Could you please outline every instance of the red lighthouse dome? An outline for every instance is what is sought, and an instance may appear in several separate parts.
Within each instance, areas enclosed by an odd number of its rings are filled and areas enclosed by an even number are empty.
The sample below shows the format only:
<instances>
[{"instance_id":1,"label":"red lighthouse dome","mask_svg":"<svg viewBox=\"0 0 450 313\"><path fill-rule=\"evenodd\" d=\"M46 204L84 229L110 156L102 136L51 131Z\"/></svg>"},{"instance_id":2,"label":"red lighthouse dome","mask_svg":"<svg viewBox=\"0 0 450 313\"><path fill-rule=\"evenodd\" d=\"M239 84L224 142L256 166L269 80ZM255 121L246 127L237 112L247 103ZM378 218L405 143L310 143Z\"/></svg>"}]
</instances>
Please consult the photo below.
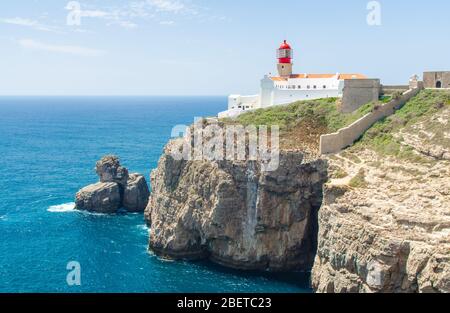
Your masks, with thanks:
<instances>
[{"instance_id":1,"label":"red lighthouse dome","mask_svg":"<svg viewBox=\"0 0 450 313\"><path fill-rule=\"evenodd\" d=\"M293 55L291 46L288 44L286 40L284 40L280 47L277 51L277 57L280 64L288 64L292 63L292 55Z\"/></svg>"},{"instance_id":2,"label":"red lighthouse dome","mask_svg":"<svg viewBox=\"0 0 450 313\"><path fill-rule=\"evenodd\" d=\"M291 48L292 47L288 44L286 40L283 40L285 41L281 44L280 49L290 50Z\"/></svg>"}]
</instances>

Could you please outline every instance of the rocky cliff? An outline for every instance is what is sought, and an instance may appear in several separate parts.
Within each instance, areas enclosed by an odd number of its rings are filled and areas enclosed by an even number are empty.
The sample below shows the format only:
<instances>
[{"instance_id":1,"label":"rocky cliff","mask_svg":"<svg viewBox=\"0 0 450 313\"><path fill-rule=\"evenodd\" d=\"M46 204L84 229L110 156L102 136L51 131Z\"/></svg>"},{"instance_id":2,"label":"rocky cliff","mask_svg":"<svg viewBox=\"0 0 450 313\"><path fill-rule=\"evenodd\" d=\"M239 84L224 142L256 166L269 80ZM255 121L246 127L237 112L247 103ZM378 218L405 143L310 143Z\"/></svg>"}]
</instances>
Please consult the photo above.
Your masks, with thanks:
<instances>
[{"instance_id":1,"label":"rocky cliff","mask_svg":"<svg viewBox=\"0 0 450 313\"><path fill-rule=\"evenodd\" d=\"M179 259L209 259L219 264L238 269L283 271L300 269L307 270L311 268L315 253L317 229L317 213L322 197L322 186L327 178L326 162L321 160L305 160L303 154L296 152L282 152L278 170L271 172L262 172L259 161L176 161L171 154L171 148L180 144L173 140L166 148L157 168L151 175L152 192L146 212L147 221L151 222L150 248L161 256Z\"/></svg>"},{"instance_id":2,"label":"rocky cliff","mask_svg":"<svg viewBox=\"0 0 450 313\"><path fill-rule=\"evenodd\" d=\"M319 213L318 251L312 274L313 287L319 292L450 292L450 164L449 160L450 150L450 94L427 91L420 95L387 120L378 124L354 147L337 155L328 157L330 178L324 189L324 201Z\"/></svg>"},{"instance_id":3,"label":"rocky cliff","mask_svg":"<svg viewBox=\"0 0 450 313\"><path fill-rule=\"evenodd\" d=\"M285 150L281 152L279 168L273 172L263 172L258 161L189 161L173 159L171 151L182 143L182 139L169 142L151 179L153 191L145 213L147 221L151 223L150 246L159 256L178 259L207 259L232 268L283 271L312 269L312 285L316 292L450 292L450 93L424 91L391 117L375 125L356 146L336 155L321 157L306 157L302 152ZM277 122L286 118L301 116L300 125L304 126L308 115L304 116L300 109L282 113ZM301 145L297 137L286 131L283 135L289 139L289 147ZM258 111L249 116L252 121L265 118L264 113ZM267 115L267 119L274 119L274 111L284 108L274 108ZM317 145L313 145L309 150L317 152ZM312 126L302 130L316 129Z\"/></svg>"},{"instance_id":4,"label":"rocky cliff","mask_svg":"<svg viewBox=\"0 0 450 313\"><path fill-rule=\"evenodd\" d=\"M319 292L450 292L450 166L448 162L429 167L423 166L412 166L406 162L390 159L381 159L370 150L358 154L361 164L339 155L330 161L331 166L337 166L349 173L348 179L333 179L325 186L324 201L319 213L319 237L318 251L312 274L313 287Z\"/></svg>"}]
</instances>

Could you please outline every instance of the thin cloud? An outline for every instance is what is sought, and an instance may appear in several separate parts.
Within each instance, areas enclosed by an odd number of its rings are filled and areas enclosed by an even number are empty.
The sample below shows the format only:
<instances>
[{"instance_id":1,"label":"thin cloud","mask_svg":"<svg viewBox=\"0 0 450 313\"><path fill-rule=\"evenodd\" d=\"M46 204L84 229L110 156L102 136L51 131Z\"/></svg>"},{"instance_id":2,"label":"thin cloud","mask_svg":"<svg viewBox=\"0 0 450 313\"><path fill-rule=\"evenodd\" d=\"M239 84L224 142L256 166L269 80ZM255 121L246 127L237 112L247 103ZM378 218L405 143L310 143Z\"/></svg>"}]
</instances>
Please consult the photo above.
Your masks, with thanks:
<instances>
[{"instance_id":1,"label":"thin cloud","mask_svg":"<svg viewBox=\"0 0 450 313\"><path fill-rule=\"evenodd\" d=\"M80 12L80 16L82 17L101 18L106 18L111 16L111 13L105 11L99 10L81 10Z\"/></svg>"},{"instance_id":2,"label":"thin cloud","mask_svg":"<svg viewBox=\"0 0 450 313\"><path fill-rule=\"evenodd\" d=\"M188 18L194 18L201 22L219 19L206 8L194 4L190 1L184 0L136 0L121 6L99 7L92 4L82 4L80 10L80 16L82 17L103 19L107 21L107 25L118 25L129 29L136 28L139 21L146 20L152 20L157 23L163 25L172 25L176 23L176 19L183 17Z\"/></svg>"},{"instance_id":3,"label":"thin cloud","mask_svg":"<svg viewBox=\"0 0 450 313\"><path fill-rule=\"evenodd\" d=\"M169 26L176 24L175 23L174 21L162 21L158 24L162 25L166 25Z\"/></svg>"},{"instance_id":4,"label":"thin cloud","mask_svg":"<svg viewBox=\"0 0 450 313\"><path fill-rule=\"evenodd\" d=\"M135 23L128 21L124 21L120 20L118 21L112 22L106 25L118 25L124 28L129 29L134 29L138 27L139 26Z\"/></svg>"},{"instance_id":5,"label":"thin cloud","mask_svg":"<svg viewBox=\"0 0 450 313\"><path fill-rule=\"evenodd\" d=\"M0 22L6 24L14 25L32 28L36 30L42 31L55 32L59 32L61 31L57 28L45 25L40 23L39 21L31 19L18 17L13 17L15 18L0 18Z\"/></svg>"},{"instance_id":6,"label":"thin cloud","mask_svg":"<svg viewBox=\"0 0 450 313\"><path fill-rule=\"evenodd\" d=\"M39 51L43 51L55 53L69 54L74 55L90 57L96 57L104 55L105 51L101 50L84 47L80 46L68 45L56 45L43 43L32 39L23 39L18 41L20 46L26 49Z\"/></svg>"},{"instance_id":7,"label":"thin cloud","mask_svg":"<svg viewBox=\"0 0 450 313\"><path fill-rule=\"evenodd\" d=\"M186 5L179 1L167 0L147 0L147 3L152 6L158 11L168 12L172 12L177 13L187 9Z\"/></svg>"}]
</instances>

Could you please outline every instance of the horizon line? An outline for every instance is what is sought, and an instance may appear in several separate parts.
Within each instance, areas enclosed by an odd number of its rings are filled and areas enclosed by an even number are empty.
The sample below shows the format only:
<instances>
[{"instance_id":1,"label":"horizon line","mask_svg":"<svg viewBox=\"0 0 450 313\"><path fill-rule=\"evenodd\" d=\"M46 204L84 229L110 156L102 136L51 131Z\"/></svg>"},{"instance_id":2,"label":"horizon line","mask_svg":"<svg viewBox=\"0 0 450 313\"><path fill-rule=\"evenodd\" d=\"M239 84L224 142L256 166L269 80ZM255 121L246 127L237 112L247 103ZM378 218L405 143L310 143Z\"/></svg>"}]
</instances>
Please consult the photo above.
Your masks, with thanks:
<instances>
[{"instance_id":1,"label":"horizon line","mask_svg":"<svg viewBox=\"0 0 450 313\"><path fill-rule=\"evenodd\" d=\"M171 95L165 94L167 95L159 94L141 94L143 95L138 94L132 95L134 94L110 94L112 95L104 94L95 94L91 95L87 94L83 95L84 94L76 95L67 95L51 94L45 95L47 94L39 95L40 94L35 95L29 94L31 95L9 94L4 95L0 94L0 98L3 97L227 97L229 96L224 94L222 95L218 94L208 95Z\"/></svg>"}]
</instances>

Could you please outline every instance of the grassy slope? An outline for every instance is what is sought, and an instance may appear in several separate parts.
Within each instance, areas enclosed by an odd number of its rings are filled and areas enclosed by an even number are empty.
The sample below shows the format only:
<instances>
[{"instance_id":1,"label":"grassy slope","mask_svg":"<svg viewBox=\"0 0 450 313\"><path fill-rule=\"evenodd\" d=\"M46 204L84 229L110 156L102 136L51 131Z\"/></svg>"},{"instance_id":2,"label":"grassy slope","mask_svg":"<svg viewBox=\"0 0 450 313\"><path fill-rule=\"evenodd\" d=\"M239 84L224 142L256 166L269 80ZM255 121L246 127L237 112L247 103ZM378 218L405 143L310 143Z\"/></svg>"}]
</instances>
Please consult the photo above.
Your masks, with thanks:
<instances>
[{"instance_id":1,"label":"grassy slope","mask_svg":"<svg viewBox=\"0 0 450 313\"><path fill-rule=\"evenodd\" d=\"M370 148L383 155L393 156L419 162L424 160L410 148L401 144L401 138L394 138L394 133L407 128L421 121L425 121L438 112L450 106L450 91L424 90L408 102L399 110L393 115L375 124L372 128L368 130L362 138L351 150L362 148Z\"/></svg>"},{"instance_id":2,"label":"grassy slope","mask_svg":"<svg viewBox=\"0 0 450 313\"><path fill-rule=\"evenodd\" d=\"M329 98L323 99L296 102L291 104L252 111L241 115L235 120L227 119L222 121L226 123L248 125L268 125L266 126L279 125L281 132L281 147L287 149L308 149L317 152L320 135L336 131L341 128L350 124L371 111L375 107L373 103L368 104L353 113L347 114L340 113L337 107L337 98Z\"/></svg>"},{"instance_id":3,"label":"grassy slope","mask_svg":"<svg viewBox=\"0 0 450 313\"><path fill-rule=\"evenodd\" d=\"M333 132L350 124L374 109L375 103L366 104L353 113L345 114L339 112L336 98L329 98L306 101L301 101L286 105L256 110L243 114L236 119L227 119L221 120L228 124L257 125L279 125L281 132L281 148L286 149L302 149L317 152L319 144L320 135ZM350 148L349 153L366 146L373 149L381 154L395 156L412 160L420 161L420 157L410 148L401 145L400 139L396 139L393 134L397 131L428 118L450 104L450 91L425 90L411 100L393 115L375 124L362 138L356 145ZM380 103L388 102L391 98L380 99Z\"/></svg>"}]
</instances>

